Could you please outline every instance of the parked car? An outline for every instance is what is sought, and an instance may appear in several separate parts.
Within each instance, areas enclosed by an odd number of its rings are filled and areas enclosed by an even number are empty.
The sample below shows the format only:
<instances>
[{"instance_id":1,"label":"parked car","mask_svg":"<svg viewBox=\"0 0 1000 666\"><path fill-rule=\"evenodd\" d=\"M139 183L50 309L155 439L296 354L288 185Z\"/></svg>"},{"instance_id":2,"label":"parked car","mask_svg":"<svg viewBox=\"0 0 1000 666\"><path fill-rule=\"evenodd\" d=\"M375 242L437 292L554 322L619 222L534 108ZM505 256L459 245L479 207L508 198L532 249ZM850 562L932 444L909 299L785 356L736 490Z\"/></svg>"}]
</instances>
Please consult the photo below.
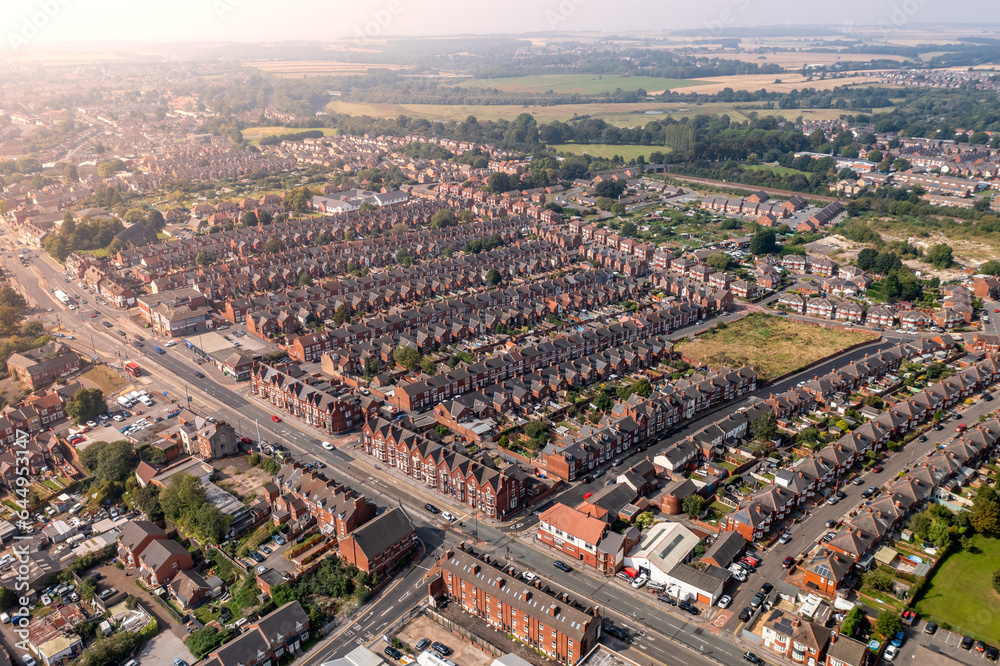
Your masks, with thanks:
<instances>
[{"instance_id":1,"label":"parked car","mask_svg":"<svg viewBox=\"0 0 1000 666\"><path fill-rule=\"evenodd\" d=\"M745 622L749 621L753 614L754 609L750 607L746 607L742 609L738 617L739 621Z\"/></svg>"},{"instance_id":2,"label":"parked car","mask_svg":"<svg viewBox=\"0 0 1000 666\"><path fill-rule=\"evenodd\" d=\"M788 532L782 534L778 541L781 544L786 544L791 541L792 537Z\"/></svg>"},{"instance_id":3,"label":"parked car","mask_svg":"<svg viewBox=\"0 0 1000 666\"><path fill-rule=\"evenodd\" d=\"M1000 652L996 647L992 646L987 646L985 655L987 659L992 661L996 661Z\"/></svg>"},{"instance_id":4,"label":"parked car","mask_svg":"<svg viewBox=\"0 0 1000 666\"><path fill-rule=\"evenodd\" d=\"M605 633L622 642L626 643L630 643L631 641L629 634L625 629L613 625L606 628Z\"/></svg>"},{"instance_id":5,"label":"parked car","mask_svg":"<svg viewBox=\"0 0 1000 666\"><path fill-rule=\"evenodd\" d=\"M639 589L643 587L648 581L648 576L645 574L640 574L630 585L635 589Z\"/></svg>"},{"instance_id":6,"label":"parked car","mask_svg":"<svg viewBox=\"0 0 1000 666\"><path fill-rule=\"evenodd\" d=\"M433 650L444 656L450 655L453 651L452 649L440 642L435 641L431 646Z\"/></svg>"},{"instance_id":7,"label":"parked car","mask_svg":"<svg viewBox=\"0 0 1000 666\"><path fill-rule=\"evenodd\" d=\"M440 511L437 507L432 504L428 503L427 502L424 506L425 510L432 514L436 514L440 513Z\"/></svg>"},{"instance_id":8,"label":"parked car","mask_svg":"<svg viewBox=\"0 0 1000 666\"><path fill-rule=\"evenodd\" d=\"M564 572L571 572L572 568L560 560L553 561L553 566L558 569Z\"/></svg>"},{"instance_id":9,"label":"parked car","mask_svg":"<svg viewBox=\"0 0 1000 666\"><path fill-rule=\"evenodd\" d=\"M764 602L765 596L763 593L759 592L755 594L750 603L753 608L757 608Z\"/></svg>"},{"instance_id":10,"label":"parked car","mask_svg":"<svg viewBox=\"0 0 1000 666\"><path fill-rule=\"evenodd\" d=\"M387 646L384 650L384 654L395 660L400 660L403 656L402 652L397 649L390 646Z\"/></svg>"},{"instance_id":11,"label":"parked car","mask_svg":"<svg viewBox=\"0 0 1000 666\"><path fill-rule=\"evenodd\" d=\"M960 643L960 647L966 650L970 650L974 642L972 638L968 636L964 636Z\"/></svg>"},{"instance_id":12,"label":"parked car","mask_svg":"<svg viewBox=\"0 0 1000 666\"><path fill-rule=\"evenodd\" d=\"M825 527L827 528L831 528L835 527L836 523L836 520L830 519L825 522Z\"/></svg>"},{"instance_id":13,"label":"parked car","mask_svg":"<svg viewBox=\"0 0 1000 666\"><path fill-rule=\"evenodd\" d=\"M678 608L687 612L693 615L699 615L700 613L699 609L690 602L686 600L678 601Z\"/></svg>"},{"instance_id":14,"label":"parked car","mask_svg":"<svg viewBox=\"0 0 1000 666\"><path fill-rule=\"evenodd\" d=\"M657 597L658 601L666 603L670 605L676 605L676 600L672 597L668 595L664 594L658 594Z\"/></svg>"},{"instance_id":15,"label":"parked car","mask_svg":"<svg viewBox=\"0 0 1000 666\"><path fill-rule=\"evenodd\" d=\"M787 569L791 567L795 561L795 557L789 556L783 559L782 564L783 568Z\"/></svg>"},{"instance_id":16,"label":"parked car","mask_svg":"<svg viewBox=\"0 0 1000 666\"><path fill-rule=\"evenodd\" d=\"M266 558L263 557L260 553L255 550L250 550L249 554L256 562L260 563L264 562Z\"/></svg>"},{"instance_id":17,"label":"parked car","mask_svg":"<svg viewBox=\"0 0 1000 666\"><path fill-rule=\"evenodd\" d=\"M884 471L884 468L880 465L875 465L871 470L875 473L880 473Z\"/></svg>"},{"instance_id":18,"label":"parked car","mask_svg":"<svg viewBox=\"0 0 1000 666\"><path fill-rule=\"evenodd\" d=\"M890 644L886 649L883 654L883 659L888 662L892 662L898 655L900 650L899 646L894 645Z\"/></svg>"},{"instance_id":19,"label":"parked car","mask_svg":"<svg viewBox=\"0 0 1000 666\"><path fill-rule=\"evenodd\" d=\"M752 652L746 651L743 656L743 660L756 666L764 666L765 663L763 659Z\"/></svg>"},{"instance_id":20,"label":"parked car","mask_svg":"<svg viewBox=\"0 0 1000 666\"><path fill-rule=\"evenodd\" d=\"M424 650L430 645L431 641L426 638L421 638L415 645L415 650L419 652Z\"/></svg>"},{"instance_id":21,"label":"parked car","mask_svg":"<svg viewBox=\"0 0 1000 666\"><path fill-rule=\"evenodd\" d=\"M725 609L731 604L732 600L731 596L727 595L722 595L717 602L717 607Z\"/></svg>"}]
</instances>

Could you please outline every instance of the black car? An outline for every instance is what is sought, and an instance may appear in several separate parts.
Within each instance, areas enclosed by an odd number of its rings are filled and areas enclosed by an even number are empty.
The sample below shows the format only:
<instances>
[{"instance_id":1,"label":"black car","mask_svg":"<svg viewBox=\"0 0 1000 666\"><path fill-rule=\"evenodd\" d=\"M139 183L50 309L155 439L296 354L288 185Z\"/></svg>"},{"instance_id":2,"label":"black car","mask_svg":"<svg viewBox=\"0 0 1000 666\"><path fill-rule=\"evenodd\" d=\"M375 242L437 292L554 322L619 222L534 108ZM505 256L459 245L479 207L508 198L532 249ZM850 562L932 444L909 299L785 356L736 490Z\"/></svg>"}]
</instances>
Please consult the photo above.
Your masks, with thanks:
<instances>
[{"instance_id":1,"label":"black car","mask_svg":"<svg viewBox=\"0 0 1000 666\"><path fill-rule=\"evenodd\" d=\"M687 612L693 615L697 615L701 613L700 612L697 607L692 604L689 601L683 600L678 602L678 608Z\"/></svg>"},{"instance_id":2,"label":"black car","mask_svg":"<svg viewBox=\"0 0 1000 666\"><path fill-rule=\"evenodd\" d=\"M970 650L974 643L974 640L968 636L964 636L961 641L960 645L962 649Z\"/></svg>"},{"instance_id":3,"label":"black car","mask_svg":"<svg viewBox=\"0 0 1000 666\"><path fill-rule=\"evenodd\" d=\"M827 528L832 528L836 526L836 520L831 519L826 521L825 526Z\"/></svg>"},{"instance_id":4,"label":"black car","mask_svg":"<svg viewBox=\"0 0 1000 666\"><path fill-rule=\"evenodd\" d=\"M124 331L120 330L116 330L116 333L122 337L127 337L127 335Z\"/></svg>"},{"instance_id":5,"label":"black car","mask_svg":"<svg viewBox=\"0 0 1000 666\"><path fill-rule=\"evenodd\" d=\"M440 510L435 506L427 502L424 506L425 510L432 514L436 514L440 513Z\"/></svg>"},{"instance_id":6,"label":"black car","mask_svg":"<svg viewBox=\"0 0 1000 666\"><path fill-rule=\"evenodd\" d=\"M672 597L668 595L664 594L659 594L656 598L660 601L666 603L670 605L676 605L676 600Z\"/></svg>"},{"instance_id":7,"label":"black car","mask_svg":"<svg viewBox=\"0 0 1000 666\"><path fill-rule=\"evenodd\" d=\"M419 651L423 651L432 642L426 638L422 638L415 644L415 650Z\"/></svg>"},{"instance_id":8,"label":"black car","mask_svg":"<svg viewBox=\"0 0 1000 666\"><path fill-rule=\"evenodd\" d=\"M745 607L740 613L738 617L739 621L745 622L749 621L753 614L754 609L750 607Z\"/></svg>"},{"instance_id":9,"label":"black car","mask_svg":"<svg viewBox=\"0 0 1000 666\"><path fill-rule=\"evenodd\" d=\"M944 426L940 424L936 424L932 427L935 431L939 431L943 430Z\"/></svg>"},{"instance_id":10,"label":"black car","mask_svg":"<svg viewBox=\"0 0 1000 666\"><path fill-rule=\"evenodd\" d=\"M839 490L834 494L837 498L842 500L846 498L846 494L843 490Z\"/></svg>"},{"instance_id":11,"label":"black car","mask_svg":"<svg viewBox=\"0 0 1000 666\"><path fill-rule=\"evenodd\" d=\"M993 401L993 396L989 394L983 396L983 400L987 402L989 402Z\"/></svg>"},{"instance_id":12,"label":"black car","mask_svg":"<svg viewBox=\"0 0 1000 666\"><path fill-rule=\"evenodd\" d=\"M200 379L201 379L205 378L205 375L199 371L196 371L195 374L196 377Z\"/></svg>"},{"instance_id":13,"label":"black car","mask_svg":"<svg viewBox=\"0 0 1000 666\"><path fill-rule=\"evenodd\" d=\"M103 321L102 324L103 326L107 328L111 328L112 326L112 324L111 323L107 321Z\"/></svg>"},{"instance_id":14,"label":"black car","mask_svg":"<svg viewBox=\"0 0 1000 666\"><path fill-rule=\"evenodd\" d=\"M253 550L248 553L256 562L260 563L264 562L266 558L255 550Z\"/></svg>"},{"instance_id":15,"label":"black car","mask_svg":"<svg viewBox=\"0 0 1000 666\"><path fill-rule=\"evenodd\" d=\"M631 639L627 631L623 628L612 625L605 629L605 633L622 642L629 643Z\"/></svg>"},{"instance_id":16,"label":"black car","mask_svg":"<svg viewBox=\"0 0 1000 666\"><path fill-rule=\"evenodd\" d=\"M918 438L918 442L925 442L927 441L927 437L924 435L920 435Z\"/></svg>"},{"instance_id":17,"label":"black car","mask_svg":"<svg viewBox=\"0 0 1000 666\"><path fill-rule=\"evenodd\" d=\"M764 602L765 596L763 593L758 592L752 599L750 603L751 603L751 607L755 609L761 606L762 603Z\"/></svg>"},{"instance_id":18,"label":"black car","mask_svg":"<svg viewBox=\"0 0 1000 666\"><path fill-rule=\"evenodd\" d=\"M403 656L402 652L388 645L384 650L384 654L396 660L400 660Z\"/></svg>"},{"instance_id":19,"label":"black car","mask_svg":"<svg viewBox=\"0 0 1000 666\"><path fill-rule=\"evenodd\" d=\"M996 661L1000 652L996 647L992 646L988 646L986 650L986 658L992 661Z\"/></svg>"},{"instance_id":20,"label":"black car","mask_svg":"<svg viewBox=\"0 0 1000 666\"><path fill-rule=\"evenodd\" d=\"M874 493L875 492L870 489L866 489L866 490L862 492L862 497L866 499L871 497Z\"/></svg>"},{"instance_id":21,"label":"black car","mask_svg":"<svg viewBox=\"0 0 1000 666\"><path fill-rule=\"evenodd\" d=\"M768 582L766 582L761 585L760 592L766 595L772 591L774 586Z\"/></svg>"},{"instance_id":22,"label":"black car","mask_svg":"<svg viewBox=\"0 0 1000 666\"><path fill-rule=\"evenodd\" d=\"M558 569L564 572L571 572L573 569L563 562L558 560L553 562L553 566Z\"/></svg>"},{"instance_id":23,"label":"black car","mask_svg":"<svg viewBox=\"0 0 1000 666\"><path fill-rule=\"evenodd\" d=\"M757 666L764 666L765 663L763 659L754 653L748 651L744 653L743 657L744 661L754 664Z\"/></svg>"},{"instance_id":24,"label":"black car","mask_svg":"<svg viewBox=\"0 0 1000 666\"><path fill-rule=\"evenodd\" d=\"M437 652L443 656L448 656L453 652L452 649L442 643L438 642L433 642L431 648L436 652Z\"/></svg>"},{"instance_id":25,"label":"black car","mask_svg":"<svg viewBox=\"0 0 1000 666\"><path fill-rule=\"evenodd\" d=\"M936 633L938 626L933 622L927 622L925 626L923 631L925 634L932 635Z\"/></svg>"}]
</instances>

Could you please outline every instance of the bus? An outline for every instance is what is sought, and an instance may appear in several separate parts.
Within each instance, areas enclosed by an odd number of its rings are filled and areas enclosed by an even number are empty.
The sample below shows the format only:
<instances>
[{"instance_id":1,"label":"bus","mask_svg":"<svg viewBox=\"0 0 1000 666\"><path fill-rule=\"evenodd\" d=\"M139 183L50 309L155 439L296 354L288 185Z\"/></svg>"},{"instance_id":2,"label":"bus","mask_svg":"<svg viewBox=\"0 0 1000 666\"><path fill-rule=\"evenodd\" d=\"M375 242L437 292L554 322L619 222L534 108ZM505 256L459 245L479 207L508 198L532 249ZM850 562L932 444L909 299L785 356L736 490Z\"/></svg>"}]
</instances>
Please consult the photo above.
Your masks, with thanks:
<instances>
[{"instance_id":1,"label":"bus","mask_svg":"<svg viewBox=\"0 0 1000 666\"><path fill-rule=\"evenodd\" d=\"M130 375L134 377L140 377L142 373L140 367L134 362L127 362L124 366L124 370Z\"/></svg>"}]
</instances>

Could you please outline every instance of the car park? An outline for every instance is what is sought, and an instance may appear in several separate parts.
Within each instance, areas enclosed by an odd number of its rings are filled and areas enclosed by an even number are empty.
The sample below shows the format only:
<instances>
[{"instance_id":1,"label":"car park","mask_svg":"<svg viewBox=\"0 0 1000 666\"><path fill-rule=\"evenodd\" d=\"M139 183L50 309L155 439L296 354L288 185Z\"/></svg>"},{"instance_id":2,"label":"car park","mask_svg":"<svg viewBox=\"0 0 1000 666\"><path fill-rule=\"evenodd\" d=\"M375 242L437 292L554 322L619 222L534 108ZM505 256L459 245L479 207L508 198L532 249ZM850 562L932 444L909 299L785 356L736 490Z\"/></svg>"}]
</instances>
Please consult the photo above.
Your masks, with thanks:
<instances>
[{"instance_id":1,"label":"car park","mask_svg":"<svg viewBox=\"0 0 1000 666\"><path fill-rule=\"evenodd\" d=\"M961 640L960 647L965 650L970 650L974 642L972 638L968 636L964 636Z\"/></svg>"}]
</instances>

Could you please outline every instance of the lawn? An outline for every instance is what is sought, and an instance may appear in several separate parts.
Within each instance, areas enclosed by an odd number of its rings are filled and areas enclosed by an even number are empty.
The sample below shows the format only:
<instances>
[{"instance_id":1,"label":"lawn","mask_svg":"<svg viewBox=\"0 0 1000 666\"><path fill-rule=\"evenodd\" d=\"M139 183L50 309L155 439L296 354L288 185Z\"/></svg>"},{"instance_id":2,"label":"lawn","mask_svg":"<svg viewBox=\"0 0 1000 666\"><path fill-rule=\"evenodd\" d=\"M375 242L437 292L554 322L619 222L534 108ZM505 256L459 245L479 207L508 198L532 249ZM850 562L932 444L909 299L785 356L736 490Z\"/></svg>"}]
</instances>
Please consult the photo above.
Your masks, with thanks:
<instances>
[{"instance_id":1,"label":"lawn","mask_svg":"<svg viewBox=\"0 0 1000 666\"><path fill-rule=\"evenodd\" d=\"M809 172L808 172L786 167L767 165L742 165L742 169L750 171L769 171L778 176L801 174L807 177L813 175Z\"/></svg>"},{"instance_id":2,"label":"lawn","mask_svg":"<svg viewBox=\"0 0 1000 666\"><path fill-rule=\"evenodd\" d=\"M517 93L536 93L550 91L567 94L589 94L610 93L618 89L629 91L640 89L653 92L705 84L706 81L638 76L633 77L610 75L606 76L587 74L549 74L491 79L469 79L455 85L456 87L471 88L493 88L504 92Z\"/></svg>"},{"instance_id":3,"label":"lawn","mask_svg":"<svg viewBox=\"0 0 1000 666\"><path fill-rule=\"evenodd\" d=\"M695 341L683 340L676 345L676 351L686 357L698 360L713 368L722 366L739 367L747 363L757 371L759 381L767 381L809 365L858 343L873 340L873 336L866 333L836 329L826 329L763 313L754 313L721 329L714 328L698 336Z\"/></svg>"},{"instance_id":4,"label":"lawn","mask_svg":"<svg viewBox=\"0 0 1000 666\"><path fill-rule=\"evenodd\" d=\"M975 534L972 552L964 550L957 551L948 556L928 582L915 607L919 614L934 621L941 626L988 642L995 641L1000 634L1000 617L995 610L1000 602L1000 595L992 587L992 577L1000 557L1000 539L991 539Z\"/></svg>"},{"instance_id":5,"label":"lawn","mask_svg":"<svg viewBox=\"0 0 1000 666\"><path fill-rule=\"evenodd\" d=\"M628 144L617 145L613 144L554 144L549 146L557 151L573 153L578 155L587 154L593 157L609 159L616 155L620 156L627 161L641 156L646 157L653 151L670 152L668 147Z\"/></svg>"},{"instance_id":6,"label":"lawn","mask_svg":"<svg viewBox=\"0 0 1000 666\"><path fill-rule=\"evenodd\" d=\"M128 382L116 373L105 366L97 366L81 375L81 379L87 380L102 390L106 398L117 393L127 386Z\"/></svg>"}]
</instances>

